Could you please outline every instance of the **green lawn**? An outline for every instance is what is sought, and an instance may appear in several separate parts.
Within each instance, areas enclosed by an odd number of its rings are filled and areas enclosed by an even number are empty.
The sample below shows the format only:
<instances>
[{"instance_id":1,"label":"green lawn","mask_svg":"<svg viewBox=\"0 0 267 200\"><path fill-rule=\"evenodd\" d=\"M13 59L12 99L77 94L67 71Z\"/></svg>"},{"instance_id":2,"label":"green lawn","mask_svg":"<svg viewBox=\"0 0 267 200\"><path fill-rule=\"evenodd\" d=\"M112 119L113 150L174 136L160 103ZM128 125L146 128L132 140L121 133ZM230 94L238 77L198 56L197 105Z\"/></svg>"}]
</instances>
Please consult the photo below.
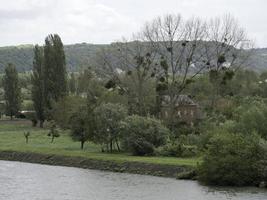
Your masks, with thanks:
<instances>
[{"instance_id":1,"label":"green lawn","mask_svg":"<svg viewBox=\"0 0 267 200\"><path fill-rule=\"evenodd\" d=\"M115 153L113 154L100 152L100 147L94 144L90 143L86 143L84 150L80 150L80 142L73 142L69 136L67 131L62 131L60 137L55 139L54 143L50 144L50 139L47 135L48 130L44 129L36 128L32 128L30 122L26 121L17 121L13 122L7 121L0 121L0 151L9 150L13 151L26 152L31 152L47 154L52 154L70 156L76 156L94 159L107 160L111 160L117 162L139 162L159 164L164 164L184 166L196 166L199 161L200 163L200 158L185 158L163 157L147 157L133 156L121 153ZM28 144L25 143L25 139L23 133L30 130L31 135L30 135Z\"/></svg>"}]
</instances>

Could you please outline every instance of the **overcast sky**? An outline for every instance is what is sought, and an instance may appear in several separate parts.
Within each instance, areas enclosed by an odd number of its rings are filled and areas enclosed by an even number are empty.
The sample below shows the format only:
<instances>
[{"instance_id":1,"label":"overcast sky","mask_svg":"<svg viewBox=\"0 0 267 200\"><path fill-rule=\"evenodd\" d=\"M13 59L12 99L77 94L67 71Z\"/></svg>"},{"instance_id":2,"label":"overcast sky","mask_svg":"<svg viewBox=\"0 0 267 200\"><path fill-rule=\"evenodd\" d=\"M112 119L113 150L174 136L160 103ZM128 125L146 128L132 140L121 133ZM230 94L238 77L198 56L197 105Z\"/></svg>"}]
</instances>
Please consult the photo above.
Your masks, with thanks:
<instances>
[{"instance_id":1,"label":"overcast sky","mask_svg":"<svg viewBox=\"0 0 267 200\"><path fill-rule=\"evenodd\" d=\"M208 18L229 13L238 19L240 23L246 30L250 38L254 40L257 47L267 47L267 0L0 0L0 46L24 44L33 44L37 43L42 44L46 35L50 33L58 33L65 44L85 42L90 43L109 43L118 40L123 36L130 37L133 32L137 32L143 24L157 16L169 13L180 13L183 17L188 18L194 16Z\"/></svg>"}]
</instances>

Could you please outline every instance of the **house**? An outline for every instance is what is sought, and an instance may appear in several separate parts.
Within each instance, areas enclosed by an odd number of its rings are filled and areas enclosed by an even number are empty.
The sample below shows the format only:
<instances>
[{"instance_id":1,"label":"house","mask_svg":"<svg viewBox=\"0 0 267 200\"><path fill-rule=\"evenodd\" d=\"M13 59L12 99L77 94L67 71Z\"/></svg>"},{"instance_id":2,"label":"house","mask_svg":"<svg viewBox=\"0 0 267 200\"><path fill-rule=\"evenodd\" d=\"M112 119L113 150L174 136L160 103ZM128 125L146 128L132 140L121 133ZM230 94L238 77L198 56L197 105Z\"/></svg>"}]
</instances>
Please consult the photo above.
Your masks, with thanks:
<instances>
[{"instance_id":1,"label":"house","mask_svg":"<svg viewBox=\"0 0 267 200\"><path fill-rule=\"evenodd\" d=\"M199 105L192 100L188 95L179 95L175 97L174 98L174 103L170 105L170 96L164 94L161 98L161 116L163 119L167 119L170 117L174 117L176 118L178 122L184 122L190 125L193 125L197 120L201 119L201 113ZM174 107L174 110L171 110L171 107Z\"/></svg>"}]
</instances>

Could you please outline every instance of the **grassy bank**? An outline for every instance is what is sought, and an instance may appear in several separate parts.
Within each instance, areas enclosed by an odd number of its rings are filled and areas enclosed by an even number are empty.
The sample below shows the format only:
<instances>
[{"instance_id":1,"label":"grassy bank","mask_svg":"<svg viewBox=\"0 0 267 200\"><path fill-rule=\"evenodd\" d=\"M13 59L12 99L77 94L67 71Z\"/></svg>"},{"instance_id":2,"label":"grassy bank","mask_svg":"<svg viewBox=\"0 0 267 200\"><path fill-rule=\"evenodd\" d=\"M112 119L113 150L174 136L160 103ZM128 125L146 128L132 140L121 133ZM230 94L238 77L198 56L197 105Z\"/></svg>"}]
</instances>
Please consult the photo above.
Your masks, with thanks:
<instances>
[{"instance_id":1,"label":"grassy bank","mask_svg":"<svg viewBox=\"0 0 267 200\"><path fill-rule=\"evenodd\" d=\"M111 161L117 163L122 163L126 162L129 163L133 162L160 165L182 166L191 167L196 166L200 159L196 158L185 158L163 157L147 157L133 156L123 153L115 153L113 154L100 152L100 147L94 144L90 143L86 143L84 150L80 150L80 146L79 142L73 142L69 136L67 131L61 132L61 136L55 139L54 143L50 143L50 138L47 136L48 130L44 129L36 128L31 127L31 123L28 121L11 121L8 120L4 121L0 121L0 151L9 151L25 153L35 153L39 154L60 156L75 157L79 157L89 159L104 161ZM29 144L26 144L25 139L23 133L30 130Z\"/></svg>"}]
</instances>

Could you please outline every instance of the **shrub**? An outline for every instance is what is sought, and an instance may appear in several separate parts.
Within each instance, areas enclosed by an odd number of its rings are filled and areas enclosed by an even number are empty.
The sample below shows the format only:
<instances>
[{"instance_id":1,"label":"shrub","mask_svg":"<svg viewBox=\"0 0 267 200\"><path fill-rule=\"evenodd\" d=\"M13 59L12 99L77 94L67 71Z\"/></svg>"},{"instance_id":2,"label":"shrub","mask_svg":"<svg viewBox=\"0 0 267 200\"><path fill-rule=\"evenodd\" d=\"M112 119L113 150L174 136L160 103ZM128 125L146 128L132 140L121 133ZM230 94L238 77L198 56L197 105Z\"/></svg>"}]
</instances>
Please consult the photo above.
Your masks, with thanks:
<instances>
[{"instance_id":1,"label":"shrub","mask_svg":"<svg viewBox=\"0 0 267 200\"><path fill-rule=\"evenodd\" d=\"M184 145L180 143L176 142L177 143L169 143L163 146L164 147L157 148L156 153L157 155L164 156L185 157L194 157L198 155L199 155L199 151L197 146L193 145Z\"/></svg>"},{"instance_id":2,"label":"shrub","mask_svg":"<svg viewBox=\"0 0 267 200\"><path fill-rule=\"evenodd\" d=\"M122 134L123 138L122 139L123 148L128 151L129 151L134 155L150 155L154 153L155 148L165 144L168 136L169 134L169 130L164 126L163 126L161 122L155 119L146 117L142 117L135 115L127 117L121 124L121 126L120 130Z\"/></svg>"},{"instance_id":3,"label":"shrub","mask_svg":"<svg viewBox=\"0 0 267 200\"><path fill-rule=\"evenodd\" d=\"M156 149L156 154L160 156L165 156L180 157L182 154L182 147L180 143L175 142L173 143L168 143L165 145Z\"/></svg>"},{"instance_id":4,"label":"shrub","mask_svg":"<svg viewBox=\"0 0 267 200\"><path fill-rule=\"evenodd\" d=\"M203 161L198 168L199 179L205 183L212 185L220 185L241 186L257 184L264 179L262 172L264 171L264 159L266 162L266 142L260 138L257 134L246 135L229 133L225 131L224 133L216 134L211 138L209 143L208 148Z\"/></svg>"},{"instance_id":5,"label":"shrub","mask_svg":"<svg viewBox=\"0 0 267 200\"><path fill-rule=\"evenodd\" d=\"M194 157L198 155L199 153L197 146L193 145L184 145L183 144L182 149L181 157Z\"/></svg>"}]
</instances>

